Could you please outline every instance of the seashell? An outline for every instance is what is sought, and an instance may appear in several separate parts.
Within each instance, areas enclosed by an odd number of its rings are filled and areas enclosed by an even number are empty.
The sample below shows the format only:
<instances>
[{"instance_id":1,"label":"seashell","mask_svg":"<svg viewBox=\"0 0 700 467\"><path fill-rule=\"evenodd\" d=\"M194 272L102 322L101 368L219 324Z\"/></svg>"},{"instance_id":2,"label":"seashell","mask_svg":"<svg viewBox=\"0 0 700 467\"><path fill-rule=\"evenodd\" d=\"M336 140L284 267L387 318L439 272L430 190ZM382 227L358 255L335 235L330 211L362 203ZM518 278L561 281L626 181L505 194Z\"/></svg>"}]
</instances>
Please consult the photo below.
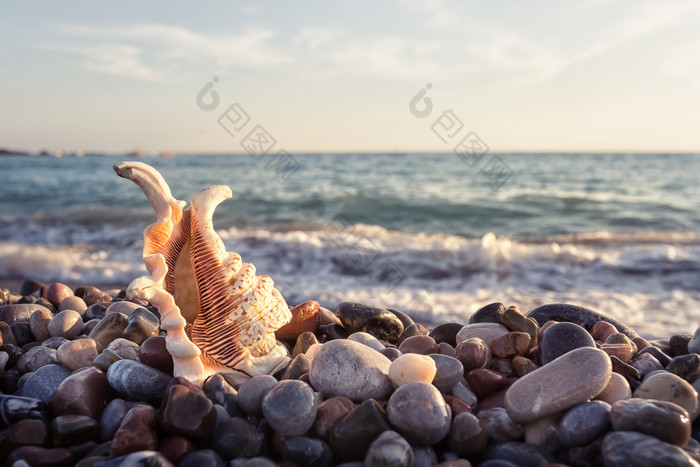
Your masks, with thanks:
<instances>
[{"instance_id":1,"label":"seashell","mask_svg":"<svg viewBox=\"0 0 700 467\"><path fill-rule=\"evenodd\" d=\"M290 321L291 314L283 297L274 287L273 281L268 276L257 276L254 265L243 262L237 253L226 251L223 243L213 228L212 217L216 206L232 196L231 188L219 185L205 188L193 197L188 208L184 209L186 203L173 198L169 187L159 172L149 165L139 162L124 162L113 167L118 176L134 181L141 188L154 209L158 221L144 229L143 260L150 275L137 278L128 286L127 297L150 301L161 313L161 328L167 331L166 346L174 361L174 376L181 376L200 386L210 374L241 371L249 375L272 374L287 365L290 361L286 348L276 342L274 331Z\"/></svg>"}]
</instances>

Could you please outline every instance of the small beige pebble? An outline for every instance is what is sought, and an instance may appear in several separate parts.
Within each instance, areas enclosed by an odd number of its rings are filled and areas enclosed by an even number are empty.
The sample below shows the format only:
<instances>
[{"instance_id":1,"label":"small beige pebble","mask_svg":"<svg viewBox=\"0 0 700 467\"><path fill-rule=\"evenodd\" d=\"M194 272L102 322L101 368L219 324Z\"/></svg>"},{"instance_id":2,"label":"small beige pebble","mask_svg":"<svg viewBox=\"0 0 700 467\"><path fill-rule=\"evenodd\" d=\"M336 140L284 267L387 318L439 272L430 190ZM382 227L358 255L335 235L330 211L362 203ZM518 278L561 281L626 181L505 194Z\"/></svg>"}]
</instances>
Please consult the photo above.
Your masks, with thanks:
<instances>
[{"instance_id":1,"label":"small beige pebble","mask_svg":"<svg viewBox=\"0 0 700 467\"><path fill-rule=\"evenodd\" d=\"M66 310L73 310L78 312L82 316L86 312L87 306L82 298L75 296L71 296L62 300L58 308L58 312Z\"/></svg>"},{"instance_id":2,"label":"small beige pebble","mask_svg":"<svg viewBox=\"0 0 700 467\"><path fill-rule=\"evenodd\" d=\"M405 384L413 382L421 382L432 383L437 371L437 368L434 360L428 356L410 353L401 355L390 364L388 374L395 386L399 387Z\"/></svg>"},{"instance_id":3,"label":"small beige pebble","mask_svg":"<svg viewBox=\"0 0 700 467\"><path fill-rule=\"evenodd\" d=\"M83 325L83 321L81 316L77 311L71 310L64 310L55 315L54 317L48 325L48 330L51 336L55 337L58 336L70 339L74 338L78 336Z\"/></svg>"},{"instance_id":4,"label":"small beige pebble","mask_svg":"<svg viewBox=\"0 0 700 467\"><path fill-rule=\"evenodd\" d=\"M37 309L32 314L30 318L30 330L37 341L43 341L50 337L51 337L48 326L54 316L49 310L43 309Z\"/></svg>"},{"instance_id":5,"label":"small beige pebble","mask_svg":"<svg viewBox=\"0 0 700 467\"><path fill-rule=\"evenodd\" d=\"M56 356L59 363L74 371L86 367L91 366L93 361L98 355L97 346L96 341L90 338L84 338L66 342L61 345L56 352Z\"/></svg>"},{"instance_id":6,"label":"small beige pebble","mask_svg":"<svg viewBox=\"0 0 700 467\"><path fill-rule=\"evenodd\" d=\"M596 396L596 399L606 402L612 405L615 401L629 399L632 395L630 386L627 380L622 375L613 372L611 375L610 381L604 390Z\"/></svg>"},{"instance_id":7,"label":"small beige pebble","mask_svg":"<svg viewBox=\"0 0 700 467\"><path fill-rule=\"evenodd\" d=\"M483 340L488 346L494 340L508 334L510 331L503 325L495 323L475 323L464 326L456 335L456 343L458 344L468 339L477 337Z\"/></svg>"},{"instance_id":8,"label":"small beige pebble","mask_svg":"<svg viewBox=\"0 0 700 467\"><path fill-rule=\"evenodd\" d=\"M691 422L695 420L700 412L698 404L698 393L688 382L673 373L667 372L662 372L650 376L642 381L633 394L634 398L653 399L671 402L683 407L690 414Z\"/></svg>"},{"instance_id":9,"label":"small beige pebble","mask_svg":"<svg viewBox=\"0 0 700 467\"><path fill-rule=\"evenodd\" d=\"M113 352L117 355L123 359L132 360L139 360L139 354L140 346L134 342L123 338L117 338L110 343L107 349Z\"/></svg>"}]
</instances>

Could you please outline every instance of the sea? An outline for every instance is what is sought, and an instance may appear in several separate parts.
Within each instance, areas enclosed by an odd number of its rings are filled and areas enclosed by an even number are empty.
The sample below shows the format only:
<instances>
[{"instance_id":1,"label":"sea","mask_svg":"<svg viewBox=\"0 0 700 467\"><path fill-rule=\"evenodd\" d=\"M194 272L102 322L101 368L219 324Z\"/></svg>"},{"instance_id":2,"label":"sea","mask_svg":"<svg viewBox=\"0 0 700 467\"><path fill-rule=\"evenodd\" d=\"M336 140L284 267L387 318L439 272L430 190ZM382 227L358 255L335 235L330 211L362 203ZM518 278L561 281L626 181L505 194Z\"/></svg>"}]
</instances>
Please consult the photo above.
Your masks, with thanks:
<instances>
[{"instance_id":1,"label":"sea","mask_svg":"<svg viewBox=\"0 0 700 467\"><path fill-rule=\"evenodd\" d=\"M161 172L176 198L187 201L202 188L217 184L230 186L234 196L217 207L213 224L225 246L256 266L258 274L269 275L291 305L312 299L331 309L344 300L403 310L422 322L464 321L481 306L498 301L526 312L546 303L569 303L585 306L619 319L649 338L662 338L678 332L693 333L700 323L700 154L564 154L506 153L469 156L453 154L281 154L225 155L194 154L138 158ZM0 278L57 281L73 284L114 284L122 287L147 272L142 262L143 229L155 220L153 211L139 187L115 175L113 165L134 156L86 156L82 157L0 156Z\"/></svg>"}]
</instances>

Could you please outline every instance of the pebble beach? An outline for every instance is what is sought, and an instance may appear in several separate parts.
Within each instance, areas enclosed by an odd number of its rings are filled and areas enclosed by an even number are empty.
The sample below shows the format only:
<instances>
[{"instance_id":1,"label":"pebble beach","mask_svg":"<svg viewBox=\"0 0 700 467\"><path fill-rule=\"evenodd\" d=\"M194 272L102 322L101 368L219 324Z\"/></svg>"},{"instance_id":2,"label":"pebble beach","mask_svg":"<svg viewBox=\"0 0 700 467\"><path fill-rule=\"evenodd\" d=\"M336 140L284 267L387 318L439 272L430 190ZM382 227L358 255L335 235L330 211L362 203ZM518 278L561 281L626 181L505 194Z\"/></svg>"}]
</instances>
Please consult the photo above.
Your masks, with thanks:
<instances>
[{"instance_id":1,"label":"pebble beach","mask_svg":"<svg viewBox=\"0 0 700 467\"><path fill-rule=\"evenodd\" d=\"M492 303L482 307L462 322L419 323L402 311L346 301L329 310L311 299L292 308L292 321L276 332L277 339L288 349L290 363L273 375L215 374L200 387L173 375L173 361L167 351L157 309L144 302L126 299L124 290L24 281L17 289L0 289L0 455L6 466L290 466L588 466L623 466L700 465L700 432L694 423L700 413L697 390L700 386L700 336L693 330L648 341L633 329L596 311L574 305L552 304L525 311L512 304Z\"/></svg>"}]
</instances>

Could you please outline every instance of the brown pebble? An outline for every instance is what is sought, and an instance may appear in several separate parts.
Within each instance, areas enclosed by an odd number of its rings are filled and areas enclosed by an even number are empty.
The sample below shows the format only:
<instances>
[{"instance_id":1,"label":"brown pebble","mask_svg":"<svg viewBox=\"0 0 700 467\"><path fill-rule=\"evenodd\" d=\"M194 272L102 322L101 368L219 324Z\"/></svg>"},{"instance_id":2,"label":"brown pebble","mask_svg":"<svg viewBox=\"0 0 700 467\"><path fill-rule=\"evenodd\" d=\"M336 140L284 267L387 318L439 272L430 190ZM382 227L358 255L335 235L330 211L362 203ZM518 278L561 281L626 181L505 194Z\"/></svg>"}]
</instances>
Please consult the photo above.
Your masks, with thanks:
<instances>
[{"instance_id":1,"label":"brown pebble","mask_svg":"<svg viewBox=\"0 0 700 467\"><path fill-rule=\"evenodd\" d=\"M313 427L317 434L323 439L327 439L331 431L335 425L355 408L354 404L350 399L343 396L335 396L324 401L319 405Z\"/></svg>"},{"instance_id":2,"label":"brown pebble","mask_svg":"<svg viewBox=\"0 0 700 467\"><path fill-rule=\"evenodd\" d=\"M538 367L533 361L529 359L522 356L515 356L512 361L513 368L518 377L521 377L537 369Z\"/></svg>"},{"instance_id":3,"label":"brown pebble","mask_svg":"<svg viewBox=\"0 0 700 467\"><path fill-rule=\"evenodd\" d=\"M445 342L441 342L438 346L438 353L444 355L446 355L454 358L456 356L456 352L454 348L449 344Z\"/></svg>"},{"instance_id":4,"label":"brown pebble","mask_svg":"<svg viewBox=\"0 0 700 467\"><path fill-rule=\"evenodd\" d=\"M315 301L308 301L296 306L290 310L292 316L290 322L275 331L275 336L281 340L295 340L302 332L310 332L315 333L319 324L319 313L320 305Z\"/></svg>"},{"instance_id":5,"label":"brown pebble","mask_svg":"<svg viewBox=\"0 0 700 467\"><path fill-rule=\"evenodd\" d=\"M426 355L438 352L438 346L436 342L432 337L424 335L417 335L415 336L409 337L400 344L398 350L404 354L411 353Z\"/></svg>"},{"instance_id":6,"label":"brown pebble","mask_svg":"<svg viewBox=\"0 0 700 467\"><path fill-rule=\"evenodd\" d=\"M169 436L164 438L160 443L157 450L172 463L177 465L186 455L194 451L196 447L192 441L182 436L174 435L176 436Z\"/></svg>"},{"instance_id":7,"label":"brown pebble","mask_svg":"<svg viewBox=\"0 0 700 467\"><path fill-rule=\"evenodd\" d=\"M16 446L30 445L50 447L49 436L49 426L47 422L43 420L25 419L16 423L9 428L9 442Z\"/></svg>"},{"instance_id":8,"label":"brown pebble","mask_svg":"<svg viewBox=\"0 0 700 467\"><path fill-rule=\"evenodd\" d=\"M531 341L531 336L525 332L509 332L509 333L493 340L490 345L494 357L501 358L511 358L517 355L525 356L529 352Z\"/></svg>"},{"instance_id":9,"label":"brown pebble","mask_svg":"<svg viewBox=\"0 0 700 467\"><path fill-rule=\"evenodd\" d=\"M139 354L139 358L141 362L151 367L161 371L172 376L174 366L172 357L168 351L167 352L165 337L161 336L154 336L145 340L140 347Z\"/></svg>"},{"instance_id":10,"label":"brown pebble","mask_svg":"<svg viewBox=\"0 0 700 467\"><path fill-rule=\"evenodd\" d=\"M74 296L70 296L62 300L57 310L58 312L66 310L70 310L77 311L81 316L84 315L87 308L87 306L81 297Z\"/></svg>"},{"instance_id":11,"label":"brown pebble","mask_svg":"<svg viewBox=\"0 0 700 467\"><path fill-rule=\"evenodd\" d=\"M51 302L54 307L58 307L65 298L69 297L74 295L72 289L64 284L55 282L48 286L46 293L46 298Z\"/></svg>"},{"instance_id":12,"label":"brown pebble","mask_svg":"<svg viewBox=\"0 0 700 467\"><path fill-rule=\"evenodd\" d=\"M601 349L609 355L615 356L625 363L630 363L635 353L636 348L633 348L634 343L633 345L622 343L606 343L601 345Z\"/></svg>"},{"instance_id":13,"label":"brown pebble","mask_svg":"<svg viewBox=\"0 0 700 467\"><path fill-rule=\"evenodd\" d=\"M469 338L457 345L455 349L455 357L463 364L465 372L467 372L475 368L484 368L490 366L492 359L492 352L490 347L480 338Z\"/></svg>"},{"instance_id":14,"label":"brown pebble","mask_svg":"<svg viewBox=\"0 0 700 467\"><path fill-rule=\"evenodd\" d=\"M20 461L24 461L32 467L69 467L74 465L74 457L70 450L63 448L46 448L38 446L22 446L13 450L9 455L5 461L5 465L11 466Z\"/></svg>"},{"instance_id":15,"label":"brown pebble","mask_svg":"<svg viewBox=\"0 0 700 467\"><path fill-rule=\"evenodd\" d=\"M590 333L594 340L600 342L605 342L610 335L617 334L618 332L617 328L612 324L605 321L597 321L593 326L590 331Z\"/></svg>"},{"instance_id":16,"label":"brown pebble","mask_svg":"<svg viewBox=\"0 0 700 467\"><path fill-rule=\"evenodd\" d=\"M481 399L502 389L508 386L508 379L502 374L490 369L481 368L477 368L467 372L466 379L473 392Z\"/></svg>"},{"instance_id":17,"label":"brown pebble","mask_svg":"<svg viewBox=\"0 0 700 467\"><path fill-rule=\"evenodd\" d=\"M120 456L142 450L151 450L155 449L157 445L156 424L156 413L154 408L145 404L137 404L128 411L125 415L111 442L110 446L115 456Z\"/></svg>"}]
</instances>

